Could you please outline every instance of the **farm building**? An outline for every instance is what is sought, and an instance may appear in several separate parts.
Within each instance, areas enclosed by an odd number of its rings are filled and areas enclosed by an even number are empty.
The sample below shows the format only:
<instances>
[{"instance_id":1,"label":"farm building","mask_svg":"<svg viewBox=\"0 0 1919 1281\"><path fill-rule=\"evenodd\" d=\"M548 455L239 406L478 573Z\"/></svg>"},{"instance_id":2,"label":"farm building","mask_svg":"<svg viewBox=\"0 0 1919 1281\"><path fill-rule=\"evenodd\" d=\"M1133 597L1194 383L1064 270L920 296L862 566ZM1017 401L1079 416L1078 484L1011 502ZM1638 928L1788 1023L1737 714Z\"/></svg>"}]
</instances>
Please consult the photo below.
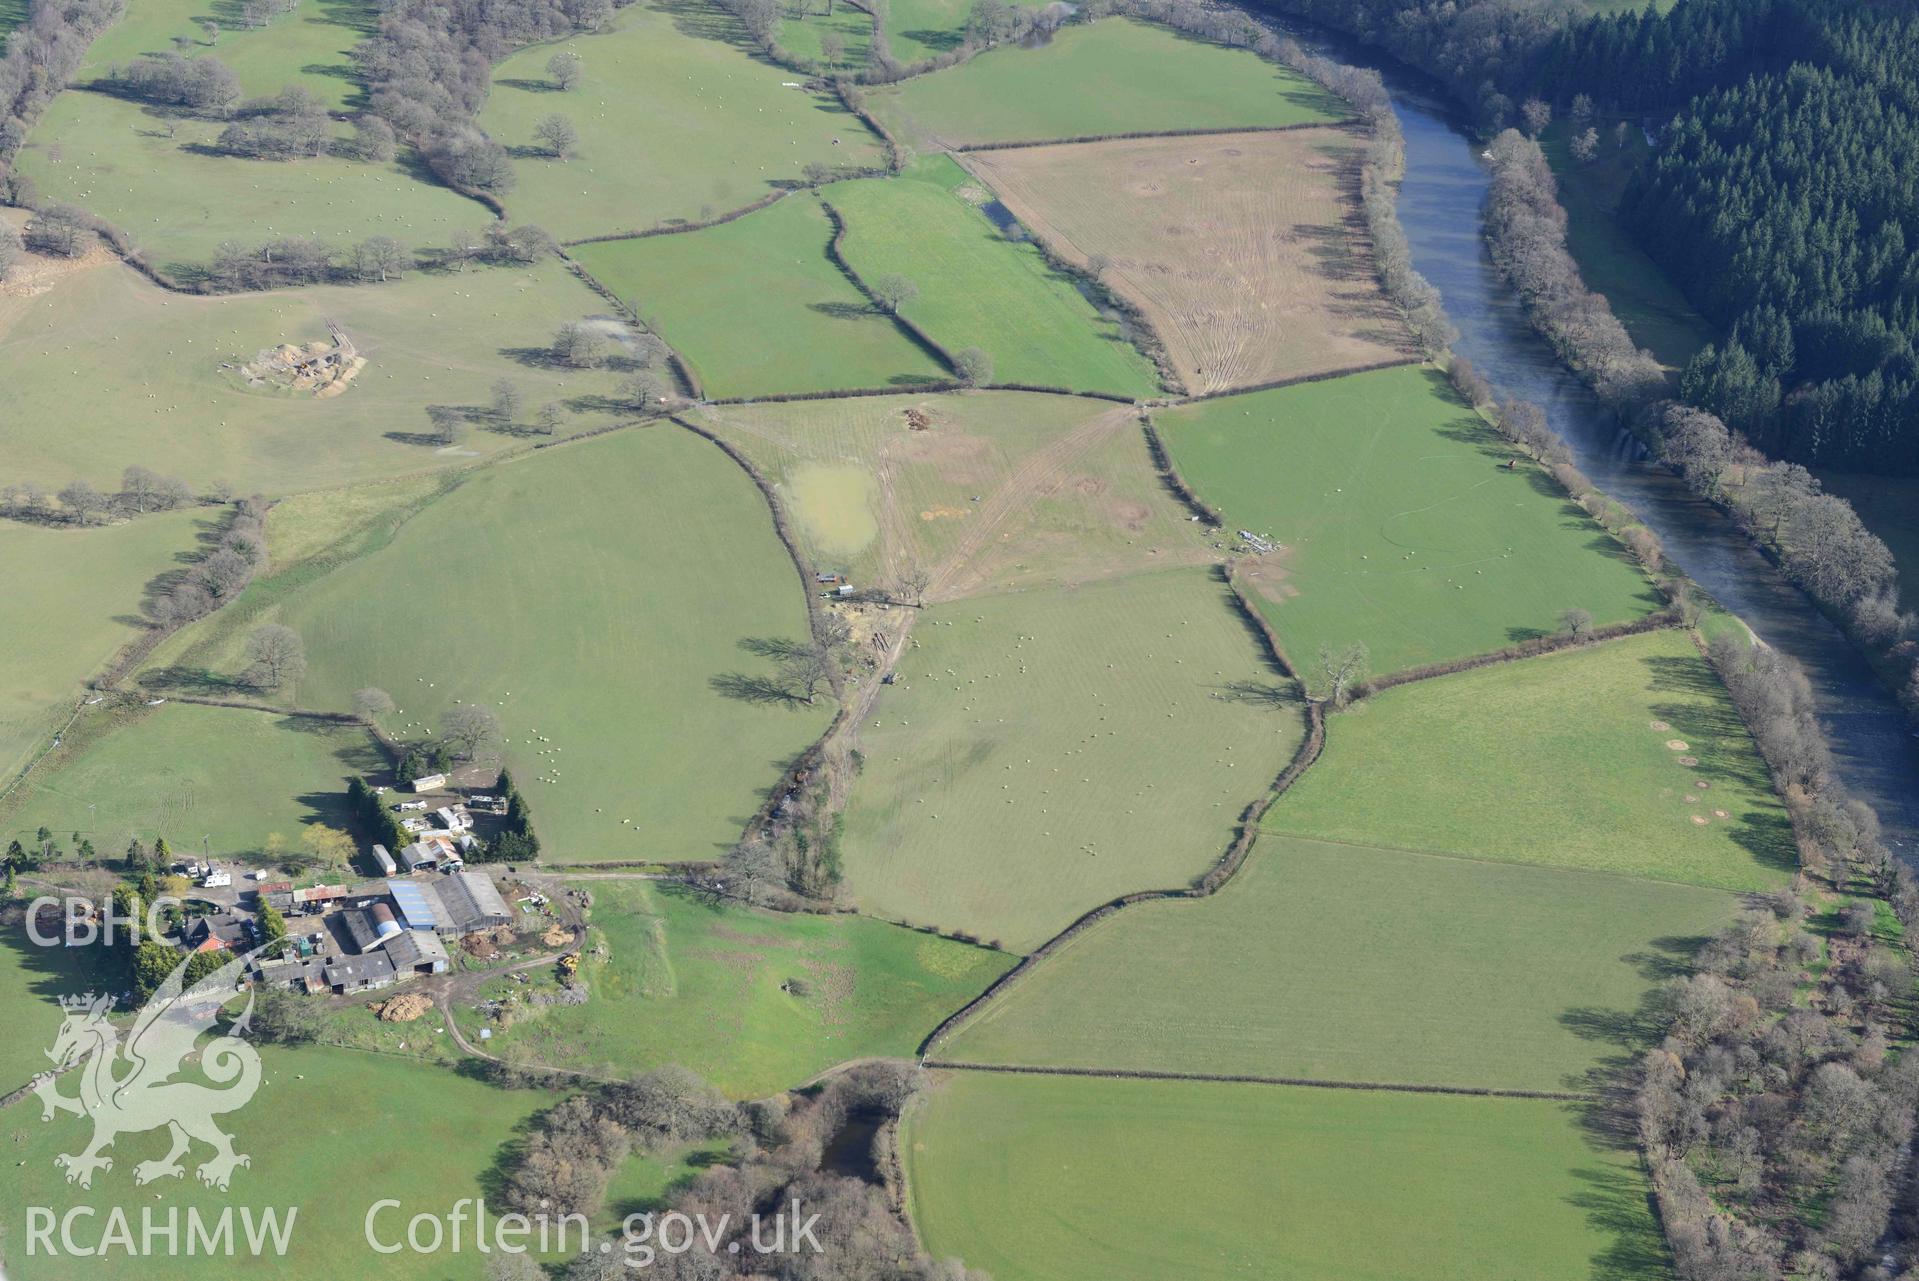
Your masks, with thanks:
<instances>
[{"instance_id":1,"label":"farm building","mask_svg":"<svg viewBox=\"0 0 1919 1281\"><path fill-rule=\"evenodd\" d=\"M327 905L348 896L348 887L344 885L319 885L291 891L289 901L294 910L308 913L324 911Z\"/></svg>"},{"instance_id":2,"label":"farm building","mask_svg":"<svg viewBox=\"0 0 1919 1281\"><path fill-rule=\"evenodd\" d=\"M445 787L448 781L446 774L440 773L426 776L413 780L411 784L411 790L416 794L434 791Z\"/></svg>"},{"instance_id":3,"label":"farm building","mask_svg":"<svg viewBox=\"0 0 1919 1281\"><path fill-rule=\"evenodd\" d=\"M443 828L450 832L458 833L470 830L473 824L465 804L456 804L449 807L442 807L435 813Z\"/></svg>"},{"instance_id":4,"label":"farm building","mask_svg":"<svg viewBox=\"0 0 1919 1281\"><path fill-rule=\"evenodd\" d=\"M385 949L399 977L405 978L415 974L433 974L446 972L448 964L448 955L445 947L437 936L429 931L412 930L396 933L385 940Z\"/></svg>"},{"instance_id":5,"label":"farm building","mask_svg":"<svg viewBox=\"0 0 1919 1281\"><path fill-rule=\"evenodd\" d=\"M325 986L340 994L372 990L389 986L395 981L396 971L392 958L382 951L376 950L356 957L339 956L328 958L323 967L323 981Z\"/></svg>"},{"instance_id":6,"label":"farm building","mask_svg":"<svg viewBox=\"0 0 1919 1281\"><path fill-rule=\"evenodd\" d=\"M197 918L186 929L186 941L189 949L196 952L220 949L237 952L243 950L247 946L252 934L252 924L248 919L235 914L223 912Z\"/></svg>"},{"instance_id":7,"label":"farm building","mask_svg":"<svg viewBox=\"0 0 1919 1281\"><path fill-rule=\"evenodd\" d=\"M357 951L364 953L371 950L387 940L403 932L392 907L382 900L364 908L351 909L341 914L342 923Z\"/></svg>"},{"instance_id":8,"label":"farm building","mask_svg":"<svg viewBox=\"0 0 1919 1281\"><path fill-rule=\"evenodd\" d=\"M459 872L438 883L436 889L445 915L451 923L451 932L456 935L511 924L513 915L491 880L483 873Z\"/></svg>"},{"instance_id":9,"label":"farm building","mask_svg":"<svg viewBox=\"0 0 1919 1281\"><path fill-rule=\"evenodd\" d=\"M398 868L391 854L384 845L376 843L372 847L372 852L375 863L383 874L390 876L397 874Z\"/></svg>"},{"instance_id":10,"label":"farm building","mask_svg":"<svg viewBox=\"0 0 1919 1281\"><path fill-rule=\"evenodd\" d=\"M430 883L417 881L389 879L387 889L394 902L402 922L409 931L425 930L444 934L450 932L443 927L443 919L438 896L430 892Z\"/></svg>"}]
</instances>

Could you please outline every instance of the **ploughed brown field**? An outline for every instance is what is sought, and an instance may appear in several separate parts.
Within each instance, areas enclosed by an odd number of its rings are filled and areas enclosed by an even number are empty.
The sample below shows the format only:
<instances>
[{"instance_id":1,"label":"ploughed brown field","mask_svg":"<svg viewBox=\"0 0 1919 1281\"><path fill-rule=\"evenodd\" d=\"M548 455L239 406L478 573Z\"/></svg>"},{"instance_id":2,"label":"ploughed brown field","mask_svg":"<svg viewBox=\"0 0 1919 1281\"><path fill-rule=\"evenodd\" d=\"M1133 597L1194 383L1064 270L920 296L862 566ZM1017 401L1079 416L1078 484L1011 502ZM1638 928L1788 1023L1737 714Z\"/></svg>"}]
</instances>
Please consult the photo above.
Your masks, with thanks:
<instances>
[{"instance_id":1,"label":"ploughed brown field","mask_svg":"<svg viewBox=\"0 0 1919 1281\"><path fill-rule=\"evenodd\" d=\"M1332 126L1209 136L1160 137L970 152L963 160L1029 229L1064 258L1083 266L1095 255L1107 256L1107 283L1142 309L1164 342L1181 381L1195 395L1362 367L1411 355L1403 326L1380 291L1357 201L1358 141L1349 131Z\"/></svg>"}]
</instances>

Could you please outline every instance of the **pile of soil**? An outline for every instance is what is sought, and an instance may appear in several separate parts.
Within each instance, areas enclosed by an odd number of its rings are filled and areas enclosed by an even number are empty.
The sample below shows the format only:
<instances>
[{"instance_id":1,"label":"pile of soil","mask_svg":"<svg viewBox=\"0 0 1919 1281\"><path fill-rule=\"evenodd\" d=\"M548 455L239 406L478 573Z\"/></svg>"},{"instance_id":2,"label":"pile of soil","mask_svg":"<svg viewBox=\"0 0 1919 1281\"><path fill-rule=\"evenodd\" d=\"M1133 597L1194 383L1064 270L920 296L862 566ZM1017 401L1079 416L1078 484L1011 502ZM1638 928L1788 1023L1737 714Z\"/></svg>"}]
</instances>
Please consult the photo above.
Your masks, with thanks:
<instances>
[{"instance_id":1,"label":"pile of soil","mask_svg":"<svg viewBox=\"0 0 1919 1281\"><path fill-rule=\"evenodd\" d=\"M555 924L546 931L541 940L544 945L550 947L559 947L570 943L572 939L571 931L563 925Z\"/></svg>"},{"instance_id":2,"label":"pile of soil","mask_svg":"<svg viewBox=\"0 0 1919 1281\"><path fill-rule=\"evenodd\" d=\"M369 1006L382 1022L410 1022L422 1017L433 1009L433 1002L428 996L416 993L408 993L393 997L381 1003L375 1003Z\"/></svg>"},{"instance_id":3,"label":"pile of soil","mask_svg":"<svg viewBox=\"0 0 1919 1281\"><path fill-rule=\"evenodd\" d=\"M498 956L498 950L490 939L482 934L470 934L462 939L461 946L469 955L481 960L489 960Z\"/></svg>"}]
</instances>

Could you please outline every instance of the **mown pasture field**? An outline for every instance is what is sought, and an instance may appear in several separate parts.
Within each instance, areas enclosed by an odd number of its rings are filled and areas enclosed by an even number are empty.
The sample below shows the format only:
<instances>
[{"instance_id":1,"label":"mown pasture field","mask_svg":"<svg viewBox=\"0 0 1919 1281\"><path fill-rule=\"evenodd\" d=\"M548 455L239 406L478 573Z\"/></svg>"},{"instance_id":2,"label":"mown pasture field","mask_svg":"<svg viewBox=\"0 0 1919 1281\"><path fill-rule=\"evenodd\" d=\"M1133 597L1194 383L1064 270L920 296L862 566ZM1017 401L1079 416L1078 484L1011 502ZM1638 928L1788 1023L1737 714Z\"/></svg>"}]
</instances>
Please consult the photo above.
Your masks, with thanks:
<instances>
[{"instance_id":1,"label":"mown pasture field","mask_svg":"<svg viewBox=\"0 0 1919 1281\"><path fill-rule=\"evenodd\" d=\"M1133 411L1071 398L1008 392L978 392L959 396L866 398L707 408L698 419L744 452L773 482L805 552L816 566L848 574L857 585L895 583L915 566L932 574L928 599L945 600L977 593L1080 583L1150 567L1196 563L1214 557L1201 532L1165 495ZM925 414L929 425L917 430L906 415Z\"/></svg>"},{"instance_id":2,"label":"mown pasture field","mask_svg":"<svg viewBox=\"0 0 1919 1281\"><path fill-rule=\"evenodd\" d=\"M1797 863L1786 815L1748 733L1710 667L1684 632L1662 631L1406 685L1386 691L1331 721L1324 757L1267 813L1266 829L1305 837L1620 873L1731 890L1767 890L1782 884Z\"/></svg>"},{"instance_id":3,"label":"mown pasture field","mask_svg":"<svg viewBox=\"0 0 1919 1281\"><path fill-rule=\"evenodd\" d=\"M1032 245L1012 241L954 189L967 186L967 175L946 157L923 161L905 178L863 180L830 186L824 197L846 223L840 254L870 287L888 275L905 275L918 288L918 296L899 309L951 354L976 346L992 357L991 381L1147 396L1159 391L1158 380L1151 366L1113 322L1102 319L1070 278L1052 268Z\"/></svg>"},{"instance_id":4,"label":"mown pasture field","mask_svg":"<svg viewBox=\"0 0 1919 1281\"><path fill-rule=\"evenodd\" d=\"M283 622L304 636L310 667L305 681L281 695L310 708L346 710L357 688L387 688L400 706L382 725L403 740L432 735L456 700L483 703L503 725L506 761L530 802L549 861L709 859L729 847L783 769L827 725L827 705L765 706L729 696L715 686L733 673L767 675L771 664L740 647L755 639L803 640L809 633L801 587L758 489L719 449L680 428L660 426L618 433L482 471L408 520L379 547L310 581L296 571L290 592L268 578L204 627L166 672L143 677L219 684L244 668L244 637L263 622Z\"/></svg>"},{"instance_id":5,"label":"mown pasture field","mask_svg":"<svg viewBox=\"0 0 1919 1281\"><path fill-rule=\"evenodd\" d=\"M1107 261L1103 281L1140 308L1165 344L1175 370L1189 392L1205 393L1368 365L1409 355L1403 324L1380 290L1354 197L1358 141L1345 129L1330 128L1204 137L1152 138L975 152L965 160L1027 228L1063 258L1083 268L1097 256Z\"/></svg>"},{"instance_id":6,"label":"mown pasture field","mask_svg":"<svg viewBox=\"0 0 1919 1281\"><path fill-rule=\"evenodd\" d=\"M1260 1276L1277 1281L1401 1281L1411 1277L1467 1281L1580 1281L1666 1278L1671 1270L1634 1156L1592 1147L1575 1106L1550 1101L1201 1083L942 1073L903 1131L903 1152L914 1213L930 1254L958 1256L1001 1281L1152 1281Z\"/></svg>"},{"instance_id":7,"label":"mown pasture field","mask_svg":"<svg viewBox=\"0 0 1919 1281\"><path fill-rule=\"evenodd\" d=\"M102 857L118 858L135 836L149 844L160 835L182 856L206 851L221 858L258 853L276 833L290 850L298 848L301 825L311 822L348 826L343 790L351 776L376 774L386 760L363 729L328 721L174 702L162 707L82 718L60 752L43 764L1 809L0 836L29 835L43 824L59 834L64 845L75 831L89 838Z\"/></svg>"},{"instance_id":8,"label":"mown pasture field","mask_svg":"<svg viewBox=\"0 0 1919 1281\"><path fill-rule=\"evenodd\" d=\"M128 62L142 55L180 52L189 57L213 57L234 71L247 98L272 96L290 85L302 85L331 111L344 111L364 106L364 92L351 51L376 31L377 6L364 0L315 0L252 30L238 20L240 4L209 5L198 0L140 0L89 48L81 79L104 75L109 66ZM211 40L200 24L209 17L221 24L218 35ZM192 42L176 51L176 39Z\"/></svg>"},{"instance_id":9,"label":"mown pasture field","mask_svg":"<svg viewBox=\"0 0 1919 1281\"><path fill-rule=\"evenodd\" d=\"M0 35L3 35L25 22L29 15L29 0L0 0Z\"/></svg>"},{"instance_id":10,"label":"mown pasture field","mask_svg":"<svg viewBox=\"0 0 1919 1281\"><path fill-rule=\"evenodd\" d=\"M590 952L581 973L592 994L588 1003L521 1016L506 1030L496 1030L487 1048L511 1061L582 1067L621 1077L668 1063L687 1067L738 1098L759 1097L795 1086L836 1063L866 1056L910 1056L919 1042L948 1013L982 990L1014 963L1009 955L855 916L771 913L700 898L686 890L637 882L590 882L595 901L589 922L609 953L603 961ZM510 995L521 985L499 979L481 990L482 1000ZM471 1040L482 1019L465 1008L459 1013Z\"/></svg>"},{"instance_id":11,"label":"mown pasture field","mask_svg":"<svg viewBox=\"0 0 1919 1281\"><path fill-rule=\"evenodd\" d=\"M305 288L219 298L167 294L129 270L101 269L73 273L36 298L0 298L0 384L7 388L10 411L0 423L0 442L12 477L56 490L78 476L110 492L126 466L140 464L204 490L224 481L238 494L280 494L456 465L524 443L527 423L508 428L490 415L491 385L502 377L519 385L530 407L557 400L564 408L561 434L618 422L624 412L608 399L621 378L617 370L556 370L546 351L559 325L606 312L608 305L557 263L530 268L475 269L450 278L417 274L387 285ZM343 327L370 363L344 394L324 400L283 388L248 386L235 370L265 347L327 339L329 318ZM445 406L461 419L453 446L436 441L429 406Z\"/></svg>"},{"instance_id":12,"label":"mown pasture field","mask_svg":"<svg viewBox=\"0 0 1919 1281\"><path fill-rule=\"evenodd\" d=\"M262 243L290 235L318 237L342 249L373 235L387 235L415 248L447 244L453 231L484 225L487 210L446 187L419 179L403 161L377 163L333 157L286 162L240 158L221 153L215 144L226 122L189 116L170 116L111 95L76 89L59 95L40 117L15 163L47 201L72 203L112 223L156 267L189 278L211 261L222 242Z\"/></svg>"},{"instance_id":13,"label":"mown pasture field","mask_svg":"<svg viewBox=\"0 0 1919 1281\"><path fill-rule=\"evenodd\" d=\"M968 1062L1538 1090L1588 1090L1587 1073L1639 1051L1657 1021L1644 1008L1651 990L1736 912L1738 899L1724 892L1622 877L1308 841L1263 835L1244 869L1216 897L1138 904L1099 924L1025 976L935 1050L940 1059Z\"/></svg>"},{"instance_id":14,"label":"mown pasture field","mask_svg":"<svg viewBox=\"0 0 1919 1281\"><path fill-rule=\"evenodd\" d=\"M1317 650L1365 642L1374 674L1486 652L1557 629L1562 611L1583 607L1600 625L1632 620L1659 606L1657 595L1639 566L1543 473L1525 462L1506 470L1514 451L1452 394L1439 373L1423 366L1406 366L1179 407L1155 414L1167 447L1184 478L1233 530L1247 529L1282 546L1245 564L1248 593L1273 626L1292 661L1317 689Z\"/></svg>"},{"instance_id":15,"label":"mown pasture field","mask_svg":"<svg viewBox=\"0 0 1919 1281\"><path fill-rule=\"evenodd\" d=\"M581 265L645 320L684 358L709 396L747 396L912 385L942 381L950 376L936 358L911 340L890 318L877 311L826 254L832 231L825 212L813 196L801 192L730 223L690 233L588 244L573 251Z\"/></svg>"},{"instance_id":16,"label":"mown pasture field","mask_svg":"<svg viewBox=\"0 0 1919 1281\"><path fill-rule=\"evenodd\" d=\"M955 147L1100 136L1133 132L1272 127L1335 121L1348 115L1342 103L1303 78L1256 55L1126 19L1111 18L1063 27L1051 41L1035 49L1002 46L948 69L870 92L868 107L896 135L916 145L935 143Z\"/></svg>"},{"instance_id":17,"label":"mown pasture field","mask_svg":"<svg viewBox=\"0 0 1919 1281\"><path fill-rule=\"evenodd\" d=\"M196 551L196 537L212 529L212 520L194 511L179 511L106 527L83 529L57 529L10 521L0 522L0 564L5 566L6 591L0 593L0 636L5 638L4 680L0 680L0 788L11 782L31 758L44 749L82 695L82 684L141 633L140 610L152 580L179 567L182 558Z\"/></svg>"},{"instance_id":18,"label":"mown pasture field","mask_svg":"<svg viewBox=\"0 0 1919 1281\"><path fill-rule=\"evenodd\" d=\"M1304 732L1301 712L1260 654L1256 637L1211 572L1182 568L1071 587L980 597L927 609L895 669L900 683L882 692L858 739L865 760L845 818L844 861L847 890L870 915L962 931L1026 952L1092 907L1128 891L1187 883L1224 854L1242 809L1268 787Z\"/></svg>"},{"instance_id":19,"label":"mown pasture field","mask_svg":"<svg viewBox=\"0 0 1919 1281\"><path fill-rule=\"evenodd\" d=\"M260 1045L264 1081L250 1103L218 1118L252 1164L235 1172L225 1193L202 1185L193 1171L211 1150L196 1143L183 1178L136 1186L133 1167L168 1151L166 1128L121 1135L110 1150L114 1165L85 1190L67 1184L53 1157L82 1148L92 1127L71 1116L43 1125L37 1101L16 1106L3 1115L13 1157L0 1177L0 1245L8 1275L18 1281L60 1281L101 1276L102 1259L26 1252L25 1207L94 1206L95 1214L76 1223L76 1241L97 1242L112 1208L122 1208L139 1240L142 1207L177 1210L181 1219L180 1246L169 1252L163 1239L147 1255L109 1254L107 1269L133 1268L158 1281L206 1276L207 1258L186 1250L186 1213L193 1206L210 1225L225 1208L237 1207L298 1209L288 1252L234 1265L293 1281L323 1281L356 1264L405 1281L438 1281L474 1249L469 1224L465 1254L400 1252L381 1257L366 1244L365 1219L376 1200L397 1198L404 1208L384 1210L374 1221L381 1241L403 1241L408 1219L419 1213L444 1216L460 1198L479 1197L523 1120L558 1099L542 1090L504 1090L408 1059L319 1046L294 1049ZM414 1024L420 1036L433 1036L431 1023ZM198 1079L190 1066L181 1079Z\"/></svg>"},{"instance_id":20,"label":"mown pasture field","mask_svg":"<svg viewBox=\"0 0 1919 1281\"><path fill-rule=\"evenodd\" d=\"M832 95L789 86L802 78L751 53L737 23L716 5L691 0L658 7L634 5L621 9L603 33L528 48L500 62L479 122L491 135L518 152L515 189L505 198L514 219L538 223L563 239L637 231L676 221L691 221L748 205L779 186L798 182L809 162L851 170L885 163L881 141ZM581 137L576 155L566 162L547 157L533 138L536 123L555 112L571 120ZM558 49L576 51L583 59L583 79L571 92L555 91L545 67Z\"/></svg>"}]
</instances>

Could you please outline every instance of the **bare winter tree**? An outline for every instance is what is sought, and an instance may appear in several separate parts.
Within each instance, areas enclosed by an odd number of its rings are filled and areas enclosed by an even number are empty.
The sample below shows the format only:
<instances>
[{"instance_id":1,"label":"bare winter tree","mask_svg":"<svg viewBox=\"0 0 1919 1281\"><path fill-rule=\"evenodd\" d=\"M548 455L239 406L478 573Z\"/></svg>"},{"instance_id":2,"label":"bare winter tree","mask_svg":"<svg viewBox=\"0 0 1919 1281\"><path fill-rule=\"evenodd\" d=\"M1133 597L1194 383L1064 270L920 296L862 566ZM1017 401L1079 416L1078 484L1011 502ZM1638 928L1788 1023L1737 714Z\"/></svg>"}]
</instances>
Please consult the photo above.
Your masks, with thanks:
<instances>
[{"instance_id":1,"label":"bare winter tree","mask_svg":"<svg viewBox=\"0 0 1919 1281\"><path fill-rule=\"evenodd\" d=\"M60 491L58 499L76 523L84 525L91 524L107 507L107 499L91 484L84 480L75 480Z\"/></svg>"},{"instance_id":2,"label":"bare winter tree","mask_svg":"<svg viewBox=\"0 0 1919 1281\"><path fill-rule=\"evenodd\" d=\"M563 160L568 159L577 149L579 138L577 129L568 117L554 112L542 118L535 126L534 137L553 157Z\"/></svg>"},{"instance_id":3,"label":"bare winter tree","mask_svg":"<svg viewBox=\"0 0 1919 1281\"><path fill-rule=\"evenodd\" d=\"M1364 642L1356 641L1336 650L1327 644L1319 647L1319 668L1329 699L1335 707L1342 708L1349 703L1354 686L1364 679L1370 659L1369 649Z\"/></svg>"},{"instance_id":4,"label":"bare winter tree","mask_svg":"<svg viewBox=\"0 0 1919 1281\"><path fill-rule=\"evenodd\" d=\"M620 393L623 400L638 413L649 413L661 407L667 393L666 384L655 374L641 370L624 379L620 385Z\"/></svg>"},{"instance_id":5,"label":"bare winter tree","mask_svg":"<svg viewBox=\"0 0 1919 1281\"><path fill-rule=\"evenodd\" d=\"M1521 118L1530 137L1537 138L1551 122L1552 112L1549 104L1537 98L1528 98L1521 107Z\"/></svg>"},{"instance_id":6,"label":"bare winter tree","mask_svg":"<svg viewBox=\"0 0 1919 1281\"><path fill-rule=\"evenodd\" d=\"M392 697L385 691L376 687L366 687L356 691L351 699L355 713L367 721L375 721L381 716L393 712L396 705Z\"/></svg>"},{"instance_id":7,"label":"bare winter tree","mask_svg":"<svg viewBox=\"0 0 1919 1281\"><path fill-rule=\"evenodd\" d=\"M881 306L890 313L896 313L905 305L915 300L919 295L919 289L911 279L900 273L887 273L876 278L872 285L873 294Z\"/></svg>"},{"instance_id":8,"label":"bare winter tree","mask_svg":"<svg viewBox=\"0 0 1919 1281\"><path fill-rule=\"evenodd\" d=\"M579 54L571 51L562 51L554 54L546 64L547 75L556 89L563 92L571 91L578 86L583 74L583 60Z\"/></svg>"},{"instance_id":9,"label":"bare winter tree","mask_svg":"<svg viewBox=\"0 0 1919 1281\"><path fill-rule=\"evenodd\" d=\"M991 382L993 375L993 363L989 354L979 347L968 347L957 353L954 358L956 369L962 381L970 386L980 386Z\"/></svg>"},{"instance_id":10,"label":"bare winter tree","mask_svg":"<svg viewBox=\"0 0 1919 1281\"><path fill-rule=\"evenodd\" d=\"M602 332L593 326L578 322L571 322L562 326L556 334L552 347L553 357L570 367L583 369L596 367L605 361L608 349L608 341Z\"/></svg>"},{"instance_id":11,"label":"bare winter tree","mask_svg":"<svg viewBox=\"0 0 1919 1281\"><path fill-rule=\"evenodd\" d=\"M1593 616L1588 610L1581 608L1569 608L1561 613L1559 620L1561 631L1575 641L1582 641L1590 637L1593 626Z\"/></svg>"},{"instance_id":12,"label":"bare winter tree","mask_svg":"<svg viewBox=\"0 0 1919 1281\"><path fill-rule=\"evenodd\" d=\"M930 573L916 564L901 574L898 580L895 596L899 601L910 604L916 608L924 608L925 593L931 581Z\"/></svg>"},{"instance_id":13,"label":"bare winter tree","mask_svg":"<svg viewBox=\"0 0 1919 1281\"><path fill-rule=\"evenodd\" d=\"M497 747L501 738L501 729L498 720L490 708L474 703L460 703L447 712L442 720L442 734L444 741L463 758L471 760Z\"/></svg>"},{"instance_id":14,"label":"bare winter tree","mask_svg":"<svg viewBox=\"0 0 1919 1281\"><path fill-rule=\"evenodd\" d=\"M249 637L247 650L250 661L243 678L250 684L263 691L275 691L297 683L305 674L307 664L302 637L291 628L280 624L267 624L255 630Z\"/></svg>"},{"instance_id":15,"label":"bare winter tree","mask_svg":"<svg viewBox=\"0 0 1919 1281\"><path fill-rule=\"evenodd\" d=\"M492 386L492 413L503 424L509 426L518 421L525 407L525 396L519 385L508 379L499 379Z\"/></svg>"}]
</instances>

